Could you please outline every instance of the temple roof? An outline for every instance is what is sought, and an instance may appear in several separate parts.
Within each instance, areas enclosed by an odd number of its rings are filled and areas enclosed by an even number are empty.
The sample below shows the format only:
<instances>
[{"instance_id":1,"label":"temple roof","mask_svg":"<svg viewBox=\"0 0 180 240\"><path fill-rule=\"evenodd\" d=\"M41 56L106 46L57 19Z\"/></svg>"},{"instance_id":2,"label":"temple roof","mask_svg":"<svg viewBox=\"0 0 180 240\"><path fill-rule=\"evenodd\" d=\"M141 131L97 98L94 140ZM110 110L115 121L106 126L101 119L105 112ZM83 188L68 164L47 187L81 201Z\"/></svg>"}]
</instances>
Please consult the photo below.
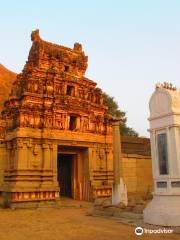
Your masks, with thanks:
<instances>
[{"instance_id":1,"label":"temple roof","mask_svg":"<svg viewBox=\"0 0 180 240\"><path fill-rule=\"evenodd\" d=\"M82 50L82 46L81 44L76 42L75 44L74 42L74 47L73 49L57 44L46 41L41 39L40 34L39 36L39 31L38 29L34 31L32 31L31 36L32 43L33 42L40 42L40 41L45 44L46 44L47 47L52 47L56 48L57 52L59 49L59 51L63 49L64 50L72 52L81 53L85 53Z\"/></svg>"},{"instance_id":2,"label":"temple roof","mask_svg":"<svg viewBox=\"0 0 180 240\"><path fill-rule=\"evenodd\" d=\"M73 49L59 45L42 40L39 34L39 30L36 30L32 32L31 37L33 44L30 51L28 61L31 62L35 63L34 66L39 63L40 60L47 61L55 62L59 64L59 63L63 63L68 66L71 66L72 71L78 72L82 72L82 74L84 74L87 68L87 64L88 58L84 53L82 50L82 45L79 43L75 43Z\"/></svg>"}]
</instances>

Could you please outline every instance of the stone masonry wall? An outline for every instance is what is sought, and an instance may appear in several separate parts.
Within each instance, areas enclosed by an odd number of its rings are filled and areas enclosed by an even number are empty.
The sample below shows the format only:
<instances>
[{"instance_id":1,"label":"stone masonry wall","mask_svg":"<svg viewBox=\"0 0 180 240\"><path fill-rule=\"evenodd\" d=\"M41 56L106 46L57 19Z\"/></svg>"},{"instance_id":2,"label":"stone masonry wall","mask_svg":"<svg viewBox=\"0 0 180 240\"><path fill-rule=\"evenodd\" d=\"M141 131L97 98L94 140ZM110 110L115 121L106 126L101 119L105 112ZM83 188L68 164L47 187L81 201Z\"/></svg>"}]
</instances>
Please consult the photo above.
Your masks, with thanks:
<instances>
[{"instance_id":1,"label":"stone masonry wall","mask_svg":"<svg viewBox=\"0 0 180 240\"><path fill-rule=\"evenodd\" d=\"M122 154L122 158L121 165L120 170L121 168L121 175L127 187L127 190L129 195L134 194L141 196L145 196L152 192L153 188L152 168L151 161L151 157L149 156L144 156L136 154Z\"/></svg>"},{"instance_id":2,"label":"stone masonry wall","mask_svg":"<svg viewBox=\"0 0 180 240\"><path fill-rule=\"evenodd\" d=\"M121 137L122 155L121 168L121 172L123 179L125 182L127 186L128 193L129 195L134 194L141 196L146 196L150 193L152 192L153 188L152 165L151 158L150 139L148 138L132 137L126 137Z\"/></svg>"}]
</instances>

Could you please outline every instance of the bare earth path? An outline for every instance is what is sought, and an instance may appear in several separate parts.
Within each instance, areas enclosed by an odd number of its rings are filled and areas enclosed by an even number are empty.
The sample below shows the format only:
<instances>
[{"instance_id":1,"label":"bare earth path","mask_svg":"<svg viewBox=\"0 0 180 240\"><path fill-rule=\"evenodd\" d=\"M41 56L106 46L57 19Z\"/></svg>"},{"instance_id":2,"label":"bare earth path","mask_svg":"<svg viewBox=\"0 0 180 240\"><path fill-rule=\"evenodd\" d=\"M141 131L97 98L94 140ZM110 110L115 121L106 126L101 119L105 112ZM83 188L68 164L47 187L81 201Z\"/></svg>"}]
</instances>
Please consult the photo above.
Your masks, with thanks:
<instances>
[{"instance_id":1,"label":"bare earth path","mask_svg":"<svg viewBox=\"0 0 180 240\"><path fill-rule=\"evenodd\" d=\"M160 239L167 240L180 239L180 234L165 234L161 235L157 234L150 235L146 234L141 236L136 236L134 233L134 227L120 223L115 219L99 217L87 216L87 208L72 208L65 208L53 209L49 208L31 209L20 209L16 210L4 209L0 209L0 240L63 240L115 240L146 239Z\"/></svg>"}]
</instances>

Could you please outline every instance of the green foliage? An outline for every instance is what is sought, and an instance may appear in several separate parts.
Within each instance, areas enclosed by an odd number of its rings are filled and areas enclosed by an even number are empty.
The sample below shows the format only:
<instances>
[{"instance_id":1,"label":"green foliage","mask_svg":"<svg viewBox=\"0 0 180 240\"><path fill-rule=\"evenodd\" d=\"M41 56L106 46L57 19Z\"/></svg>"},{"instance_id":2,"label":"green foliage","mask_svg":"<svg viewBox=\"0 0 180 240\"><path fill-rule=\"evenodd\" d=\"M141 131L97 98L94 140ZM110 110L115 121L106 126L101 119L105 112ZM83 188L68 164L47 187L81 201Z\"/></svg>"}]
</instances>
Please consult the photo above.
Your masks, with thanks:
<instances>
[{"instance_id":1,"label":"green foliage","mask_svg":"<svg viewBox=\"0 0 180 240\"><path fill-rule=\"evenodd\" d=\"M129 127L125 124L127 123L125 123L121 125L120 132L122 136L131 136L138 137L139 134L132 128Z\"/></svg>"},{"instance_id":2,"label":"green foliage","mask_svg":"<svg viewBox=\"0 0 180 240\"><path fill-rule=\"evenodd\" d=\"M122 123L121 124L120 132L122 136L138 136L138 133L133 129L127 126L126 123L127 121L126 114L125 112L120 110L118 104L114 99L114 97L112 97L105 93L103 93L104 104L108 107L107 112L109 114L114 117L122 118L121 119Z\"/></svg>"},{"instance_id":3,"label":"green foliage","mask_svg":"<svg viewBox=\"0 0 180 240\"><path fill-rule=\"evenodd\" d=\"M105 93L103 93L104 104L108 107L108 111L107 109L108 114L112 115L113 117L117 117L122 119L123 122L126 122L125 114L126 113L120 110L119 109L118 103L114 100L114 97L112 97Z\"/></svg>"}]
</instances>

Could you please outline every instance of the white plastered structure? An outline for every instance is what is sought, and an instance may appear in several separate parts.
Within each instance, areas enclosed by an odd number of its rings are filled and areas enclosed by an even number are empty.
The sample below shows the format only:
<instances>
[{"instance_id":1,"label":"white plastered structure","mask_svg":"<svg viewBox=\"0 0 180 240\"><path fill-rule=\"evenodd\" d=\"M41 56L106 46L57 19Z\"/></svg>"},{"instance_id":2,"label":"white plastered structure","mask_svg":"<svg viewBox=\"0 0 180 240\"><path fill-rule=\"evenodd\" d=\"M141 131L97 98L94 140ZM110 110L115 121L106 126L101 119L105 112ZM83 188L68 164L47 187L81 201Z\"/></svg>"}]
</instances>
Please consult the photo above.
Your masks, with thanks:
<instances>
[{"instance_id":1,"label":"white plastered structure","mask_svg":"<svg viewBox=\"0 0 180 240\"><path fill-rule=\"evenodd\" d=\"M165 85L158 85L150 100L149 104L150 112L150 119L149 117L150 125L151 153L152 155L152 164L154 184L154 190L153 197L152 201L148 204L144 211L144 222L157 225L170 226L180 226L180 89L176 89L167 84ZM158 145L158 135L163 134L166 136L167 160L167 172L162 174L160 169Z\"/></svg>"}]
</instances>

